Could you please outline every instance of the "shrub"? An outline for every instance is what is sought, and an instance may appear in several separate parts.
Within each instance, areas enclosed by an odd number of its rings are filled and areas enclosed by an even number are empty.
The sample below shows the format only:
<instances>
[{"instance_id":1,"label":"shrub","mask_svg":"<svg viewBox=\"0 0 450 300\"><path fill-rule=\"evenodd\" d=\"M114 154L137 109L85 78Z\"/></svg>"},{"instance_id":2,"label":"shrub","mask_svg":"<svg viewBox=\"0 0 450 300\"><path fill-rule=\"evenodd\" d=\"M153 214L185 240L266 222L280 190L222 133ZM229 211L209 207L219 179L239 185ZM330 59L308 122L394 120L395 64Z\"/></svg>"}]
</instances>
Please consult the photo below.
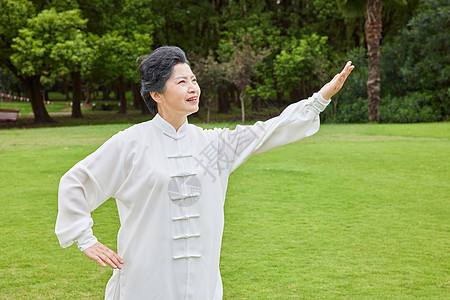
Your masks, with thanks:
<instances>
[{"instance_id":1,"label":"shrub","mask_svg":"<svg viewBox=\"0 0 450 300\"><path fill-rule=\"evenodd\" d=\"M403 97L384 97L380 106L380 122L389 123L405 123L428 122L438 121L441 120L441 112L439 107L434 107L434 97L433 92L429 91L430 92L412 92Z\"/></svg>"},{"instance_id":2,"label":"shrub","mask_svg":"<svg viewBox=\"0 0 450 300\"><path fill-rule=\"evenodd\" d=\"M410 122L417 118L423 121L430 120L445 120L449 118L450 112L450 106L448 102L450 91L450 51L450 23L448 17L450 13L450 2L442 0L423 1L415 16L410 21L407 27L400 31L397 37L391 42L383 46L381 54L382 106L384 101L389 102L390 109L384 106L385 121L388 112L397 114L390 119ZM426 116L426 111L432 112L432 116ZM395 100L403 99L394 105ZM406 112L407 106L412 111ZM417 115L420 109L422 116Z\"/></svg>"},{"instance_id":3,"label":"shrub","mask_svg":"<svg viewBox=\"0 0 450 300\"><path fill-rule=\"evenodd\" d=\"M92 106L92 110L95 111L105 111L118 110L119 108L119 103L110 103L104 102L106 103L93 103Z\"/></svg>"}]
</instances>

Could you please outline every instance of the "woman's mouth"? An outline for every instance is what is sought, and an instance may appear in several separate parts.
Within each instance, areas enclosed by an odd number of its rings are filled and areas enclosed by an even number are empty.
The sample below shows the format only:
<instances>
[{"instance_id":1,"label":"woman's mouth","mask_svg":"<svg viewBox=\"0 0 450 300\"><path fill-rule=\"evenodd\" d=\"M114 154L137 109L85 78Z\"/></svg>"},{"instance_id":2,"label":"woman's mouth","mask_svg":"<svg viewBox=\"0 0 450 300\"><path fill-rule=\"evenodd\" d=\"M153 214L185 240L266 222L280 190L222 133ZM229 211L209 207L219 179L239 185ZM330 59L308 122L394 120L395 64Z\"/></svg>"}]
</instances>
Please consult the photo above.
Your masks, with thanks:
<instances>
[{"instance_id":1,"label":"woman's mouth","mask_svg":"<svg viewBox=\"0 0 450 300\"><path fill-rule=\"evenodd\" d=\"M198 96L194 96L190 98L185 101L190 102L192 103L193 101L194 103L197 102L198 102Z\"/></svg>"}]
</instances>

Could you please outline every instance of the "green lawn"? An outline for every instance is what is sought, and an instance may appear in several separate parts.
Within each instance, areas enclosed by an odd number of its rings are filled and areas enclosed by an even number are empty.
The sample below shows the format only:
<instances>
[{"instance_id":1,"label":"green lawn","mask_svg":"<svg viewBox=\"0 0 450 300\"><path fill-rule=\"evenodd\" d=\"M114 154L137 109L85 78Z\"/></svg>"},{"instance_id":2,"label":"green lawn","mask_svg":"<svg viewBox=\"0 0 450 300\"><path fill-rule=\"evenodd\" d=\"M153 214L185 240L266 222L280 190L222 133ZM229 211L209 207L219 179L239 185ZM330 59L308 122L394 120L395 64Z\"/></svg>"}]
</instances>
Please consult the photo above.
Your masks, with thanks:
<instances>
[{"instance_id":1,"label":"green lawn","mask_svg":"<svg viewBox=\"0 0 450 300\"><path fill-rule=\"evenodd\" d=\"M20 128L49 127L74 126L87 125L114 124L133 124L145 121L153 117L150 114L146 115L142 114L140 110L132 109L132 102L128 102L127 110L127 114L118 114L118 101L103 101L93 100L88 108L85 104L81 107L83 118L71 118L72 107L65 102L61 101L54 101L53 104L46 104L46 109L50 115L56 122L52 123L37 125L34 121L34 115L32 109L31 104L27 102L14 101L8 102L4 101L0 101L0 109L19 109L20 111L18 120L14 122L0 122L0 129ZM241 109L233 102L228 113L218 113L216 106L211 109L210 119L219 122L225 122L228 124L233 121L237 122L241 120ZM282 107L270 106L262 107L259 111L255 111L249 107L246 108L246 120L256 120L267 119L280 113L283 109ZM199 112L190 117L190 122L202 123L206 123L207 119L207 112L205 107L200 106ZM100 106L105 104L114 104L113 110L103 110ZM254 121L247 121L246 123L254 123Z\"/></svg>"},{"instance_id":2,"label":"green lawn","mask_svg":"<svg viewBox=\"0 0 450 300\"><path fill-rule=\"evenodd\" d=\"M3 101L1 102L0 103L0 108L3 109L18 109L20 110L19 114L19 118L33 114L32 108L30 102L16 101L7 102ZM46 109L49 113L58 112L65 112L63 111L71 112L71 107L66 105L66 102L56 101L54 101L53 104L45 104Z\"/></svg>"},{"instance_id":3,"label":"green lawn","mask_svg":"<svg viewBox=\"0 0 450 300\"><path fill-rule=\"evenodd\" d=\"M323 125L319 133L312 137L251 158L230 177L225 213L226 218L221 262L225 299L450 299L450 123L425 124L347 125ZM0 213L0 299L102 299L105 285L112 271L101 267L83 256L75 246L61 249L53 232L57 209L57 191L59 178L74 164L91 152L114 133L129 126L122 124L31 129L0 130L0 199L2 206ZM102 242L115 249L115 234L119 226L115 203L109 200L93 213L95 233Z\"/></svg>"},{"instance_id":4,"label":"green lawn","mask_svg":"<svg viewBox=\"0 0 450 300\"><path fill-rule=\"evenodd\" d=\"M0 109L20 109L19 115L19 119L25 117L34 117L34 116L31 104L29 102L17 101L6 102L6 101L0 102ZM50 113L58 113L65 112L70 114L72 111L72 107L70 106L70 102L62 101L50 101L45 104L46 110ZM92 111L92 104L98 105L104 103L112 104L113 103L117 105L118 101L92 101L90 106L86 107L83 101L81 109L84 113ZM116 113L119 109L115 109Z\"/></svg>"}]
</instances>

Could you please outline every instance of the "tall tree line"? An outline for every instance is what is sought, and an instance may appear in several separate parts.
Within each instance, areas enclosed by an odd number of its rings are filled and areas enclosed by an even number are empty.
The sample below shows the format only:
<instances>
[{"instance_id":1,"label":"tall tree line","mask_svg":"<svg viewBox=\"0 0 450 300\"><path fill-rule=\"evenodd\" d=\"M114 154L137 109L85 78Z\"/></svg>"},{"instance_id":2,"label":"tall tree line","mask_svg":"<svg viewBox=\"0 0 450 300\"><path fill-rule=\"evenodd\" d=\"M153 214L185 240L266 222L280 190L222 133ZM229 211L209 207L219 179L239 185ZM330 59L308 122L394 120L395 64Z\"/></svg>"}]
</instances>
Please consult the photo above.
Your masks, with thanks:
<instances>
[{"instance_id":1,"label":"tall tree line","mask_svg":"<svg viewBox=\"0 0 450 300\"><path fill-rule=\"evenodd\" d=\"M41 101L42 82L69 83L73 90L73 117L82 117L79 104L82 99L81 90L87 91L86 98L95 91L103 89L106 95L111 89L116 91L117 100L121 101L120 112L126 113L125 91L132 88L136 106L140 106L145 111L139 92L136 58L148 54L155 48L162 45L177 45L186 50L195 70L200 73L205 70L203 79L207 108L216 102L218 111L227 112L234 98L239 100L242 107L250 103L254 110L265 104L284 105L308 96L337 72L355 49L369 50L370 63L381 64L373 59L373 39L367 29L372 17L367 13L358 12L358 7L369 9L369 1L281 0L206 0L202 1L186 0L129 0L121 1L91 0L55 1L0 0L1 17L0 22L5 25L0 30L1 55L0 66L21 80L31 100L37 123L52 121ZM385 0L381 11L377 12L375 26L380 29L376 38L379 46L394 40L400 30L404 29L420 4L418 0L403 1ZM369 98L381 88L368 84ZM378 111L371 108L370 121L378 121ZM383 82L371 73L368 81ZM380 99L376 100L366 107L379 106Z\"/></svg>"}]
</instances>

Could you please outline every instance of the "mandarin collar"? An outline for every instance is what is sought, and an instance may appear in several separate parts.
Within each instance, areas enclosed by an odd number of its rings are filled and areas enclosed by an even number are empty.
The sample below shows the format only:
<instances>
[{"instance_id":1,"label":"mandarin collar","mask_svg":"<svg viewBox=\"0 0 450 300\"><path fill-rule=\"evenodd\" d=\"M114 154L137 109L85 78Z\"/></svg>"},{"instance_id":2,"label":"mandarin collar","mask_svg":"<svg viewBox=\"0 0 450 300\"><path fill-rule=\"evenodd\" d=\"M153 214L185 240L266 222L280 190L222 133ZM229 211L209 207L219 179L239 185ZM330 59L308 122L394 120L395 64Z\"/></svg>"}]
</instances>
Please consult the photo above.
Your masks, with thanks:
<instances>
[{"instance_id":1,"label":"mandarin collar","mask_svg":"<svg viewBox=\"0 0 450 300\"><path fill-rule=\"evenodd\" d=\"M171 124L164 119L158 114L156 114L152 121L162 130L164 134L170 137L175 139L179 139L185 136L187 130L188 124L187 117L186 120L177 131L175 129Z\"/></svg>"}]
</instances>

